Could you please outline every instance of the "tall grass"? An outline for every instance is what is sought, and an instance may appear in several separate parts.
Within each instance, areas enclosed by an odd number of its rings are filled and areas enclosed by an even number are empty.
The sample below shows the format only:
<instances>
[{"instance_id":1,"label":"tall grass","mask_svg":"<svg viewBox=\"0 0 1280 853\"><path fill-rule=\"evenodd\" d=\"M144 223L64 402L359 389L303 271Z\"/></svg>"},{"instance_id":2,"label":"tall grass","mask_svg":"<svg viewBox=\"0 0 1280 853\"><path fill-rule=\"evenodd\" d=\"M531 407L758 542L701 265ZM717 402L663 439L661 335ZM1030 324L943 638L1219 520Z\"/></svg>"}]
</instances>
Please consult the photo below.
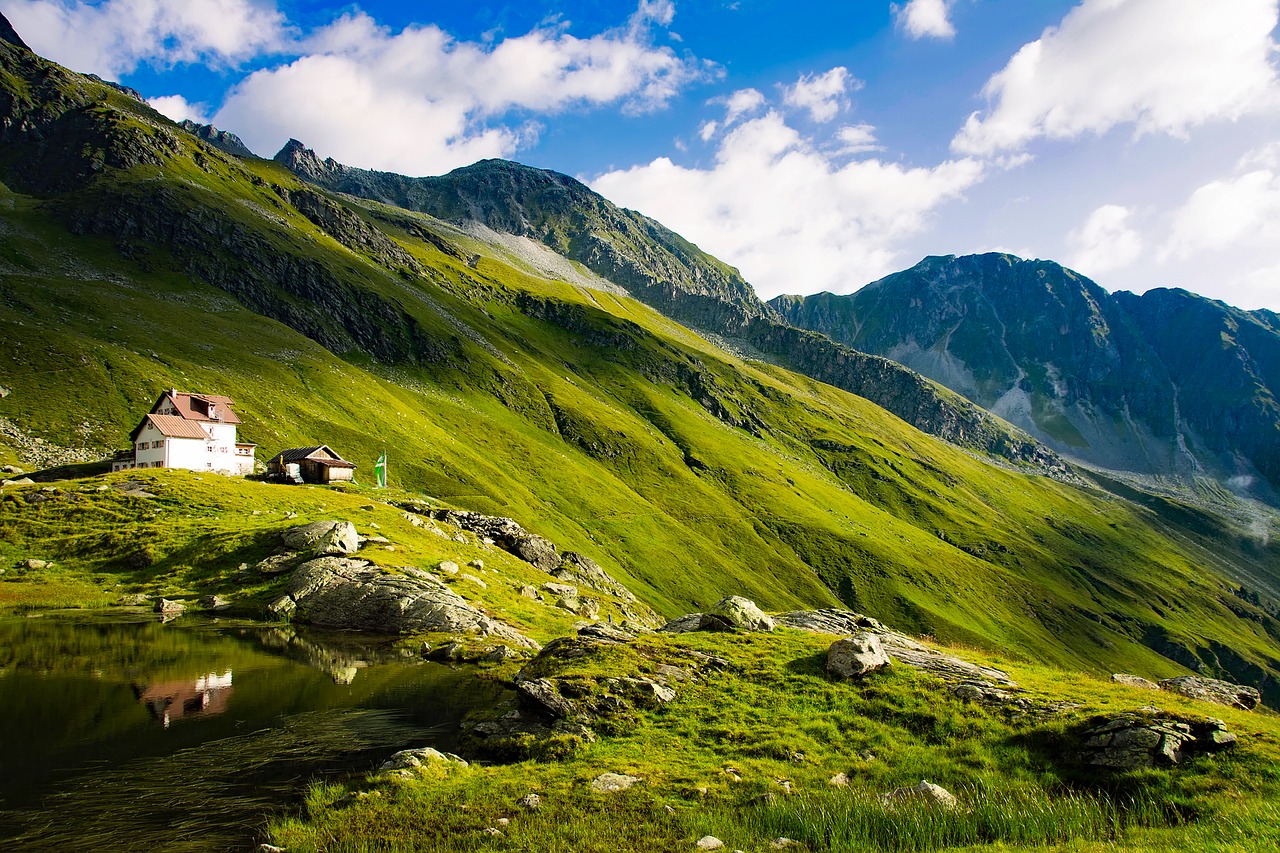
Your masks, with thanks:
<instances>
[{"instance_id":1,"label":"tall grass","mask_svg":"<svg viewBox=\"0 0 1280 853\"><path fill-rule=\"evenodd\" d=\"M1177 813L1147 795L1120 801L1095 793L1070 790L968 788L956 791L959 805L951 810L920 801L884 802L880 796L867 792L825 792L788 798L770 806L744 812L741 817L744 831L758 837L787 837L803 843L811 850L885 851L889 853L920 853L952 847L999 842L1030 845L1047 845L1081 841L1117 841L1128 828L1166 826L1177 822Z\"/></svg>"}]
</instances>

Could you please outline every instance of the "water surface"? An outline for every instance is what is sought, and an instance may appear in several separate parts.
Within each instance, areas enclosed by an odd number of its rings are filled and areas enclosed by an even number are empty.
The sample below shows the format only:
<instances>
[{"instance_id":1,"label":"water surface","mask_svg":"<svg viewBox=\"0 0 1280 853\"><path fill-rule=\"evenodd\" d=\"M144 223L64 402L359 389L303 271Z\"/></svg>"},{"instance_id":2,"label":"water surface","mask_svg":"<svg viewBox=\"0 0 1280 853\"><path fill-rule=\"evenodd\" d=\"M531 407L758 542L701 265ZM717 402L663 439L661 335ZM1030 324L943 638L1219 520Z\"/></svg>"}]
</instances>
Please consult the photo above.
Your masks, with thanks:
<instances>
[{"instance_id":1,"label":"water surface","mask_svg":"<svg viewBox=\"0 0 1280 853\"><path fill-rule=\"evenodd\" d=\"M253 850L268 813L297 807L310 780L370 770L397 749L427 745L451 749L461 717L474 708L491 706L503 698L502 689L467 672L421 662L395 649L387 640L333 632L306 632L287 627L183 617L165 625L148 613L115 611L0 618L0 850L190 851Z\"/></svg>"}]
</instances>

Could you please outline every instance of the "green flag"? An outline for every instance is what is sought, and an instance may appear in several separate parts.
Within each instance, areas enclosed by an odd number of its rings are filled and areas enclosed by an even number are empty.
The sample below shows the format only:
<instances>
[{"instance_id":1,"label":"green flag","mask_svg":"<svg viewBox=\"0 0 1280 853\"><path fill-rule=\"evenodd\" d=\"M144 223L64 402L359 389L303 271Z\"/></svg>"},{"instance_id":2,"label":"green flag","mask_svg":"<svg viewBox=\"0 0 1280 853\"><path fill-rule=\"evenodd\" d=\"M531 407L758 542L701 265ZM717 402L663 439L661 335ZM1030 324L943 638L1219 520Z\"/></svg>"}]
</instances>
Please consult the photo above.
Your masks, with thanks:
<instances>
[{"instance_id":1,"label":"green flag","mask_svg":"<svg viewBox=\"0 0 1280 853\"><path fill-rule=\"evenodd\" d=\"M387 488L387 456L385 452L379 458L375 464L375 474L378 488Z\"/></svg>"}]
</instances>

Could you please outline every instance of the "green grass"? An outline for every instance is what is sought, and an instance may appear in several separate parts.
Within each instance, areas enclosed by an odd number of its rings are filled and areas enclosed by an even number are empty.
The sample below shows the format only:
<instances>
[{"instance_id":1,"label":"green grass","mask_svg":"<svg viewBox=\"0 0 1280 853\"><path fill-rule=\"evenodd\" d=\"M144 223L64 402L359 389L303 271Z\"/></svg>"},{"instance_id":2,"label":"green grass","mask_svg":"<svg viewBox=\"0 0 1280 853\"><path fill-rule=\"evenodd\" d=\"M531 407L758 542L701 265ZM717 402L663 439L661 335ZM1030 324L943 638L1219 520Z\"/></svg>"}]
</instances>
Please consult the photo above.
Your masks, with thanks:
<instances>
[{"instance_id":1,"label":"green grass","mask_svg":"<svg viewBox=\"0 0 1280 853\"><path fill-rule=\"evenodd\" d=\"M728 849L767 850L775 837L792 838L812 851L923 851L975 847L982 849L1211 849L1280 837L1274 798L1280 791L1280 724L1274 714L1248 714L1160 694L1159 706L1194 719L1220 715L1242 739L1234 754L1191 760L1173 769L1112 773L1080 770L1067 756L1076 733L1093 715L1133 710L1151 703L1151 694L1053 669L964 653L978 662L1006 666L1035 702L1073 700L1083 707L1058 716L1016 715L961 702L933 677L897 667L856 682L831 681L823 671L824 651L832 638L785 630L773 634L653 636L529 673L571 680L589 691L597 678L651 674L659 662L690 667L687 649L723 655L731 666L680 686L671 704L593 723L601 738L578 748L570 758L466 767L430 765L422 776L408 780L379 776L313 787L302 813L271 822L270 838L291 850L682 850L707 833L723 839ZM906 802L886 807L879 795L923 778L949 789L960 803L952 812ZM590 792L590 780L603 771L633 774L644 780L629 791L607 796ZM543 809L529 814L515 803L529 791L541 794ZM849 787L835 789L828 781L837 773L847 774ZM507 817L502 837L484 833ZM765 792L776 795L771 804L757 801ZM348 790L372 794L351 801Z\"/></svg>"}]
</instances>

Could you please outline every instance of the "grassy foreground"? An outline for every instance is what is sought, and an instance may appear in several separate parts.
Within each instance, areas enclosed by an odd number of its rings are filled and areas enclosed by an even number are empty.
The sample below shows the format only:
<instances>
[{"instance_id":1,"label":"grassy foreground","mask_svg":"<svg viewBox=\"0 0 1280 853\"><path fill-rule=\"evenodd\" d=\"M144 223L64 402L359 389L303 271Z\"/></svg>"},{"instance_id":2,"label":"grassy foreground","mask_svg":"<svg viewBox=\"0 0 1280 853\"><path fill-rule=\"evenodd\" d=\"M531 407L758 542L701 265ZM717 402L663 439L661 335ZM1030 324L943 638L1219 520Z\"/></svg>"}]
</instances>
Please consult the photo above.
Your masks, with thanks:
<instances>
[{"instance_id":1,"label":"grassy foreground","mask_svg":"<svg viewBox=\"0 0 1280 853\"><path fill-rule=\"evenodd\" d=\"M314 785L302 814L270 823L269 838L290 851L659 851L690 850L706 834L722 839L726 849L769 850L784 837L799 850L919 851L976 847L989 850L1264 850L1280 844L1280 723L1271 712L1247 713L1123 687L1078 674L973 655L971 660L1006 667L1034 701L1075 702L1081 707L1062 714L1019 714L962 702L932 676L897 666L858 683L833 681L823 670L830 637L780 628L772 634L645 636L629 645L605 647L559 674L630 676L653 672L660 662L687 662L690 650L724 657L729 668L678 686L678 697L661 708L637 711L597 727L598 741L568 745L561 757L484 766L430 762L412 778L373 774L349 785ZM1166 769L1116 773L1076 768L1070 758L1073 740L1088 718L1149 706L1153 703L1191 718L1220 717L1241 737L1236 751ZM951 812L912 802L887 807L878 795L926 778L956 794L960 806ZM641 777L629 791L593 793L590 782L604 771ZM541 807L530 811L517 803L530 792L541 796ZM850 780L846 788L830 784L842 772Z\"/></svg>"}]
</instances>

